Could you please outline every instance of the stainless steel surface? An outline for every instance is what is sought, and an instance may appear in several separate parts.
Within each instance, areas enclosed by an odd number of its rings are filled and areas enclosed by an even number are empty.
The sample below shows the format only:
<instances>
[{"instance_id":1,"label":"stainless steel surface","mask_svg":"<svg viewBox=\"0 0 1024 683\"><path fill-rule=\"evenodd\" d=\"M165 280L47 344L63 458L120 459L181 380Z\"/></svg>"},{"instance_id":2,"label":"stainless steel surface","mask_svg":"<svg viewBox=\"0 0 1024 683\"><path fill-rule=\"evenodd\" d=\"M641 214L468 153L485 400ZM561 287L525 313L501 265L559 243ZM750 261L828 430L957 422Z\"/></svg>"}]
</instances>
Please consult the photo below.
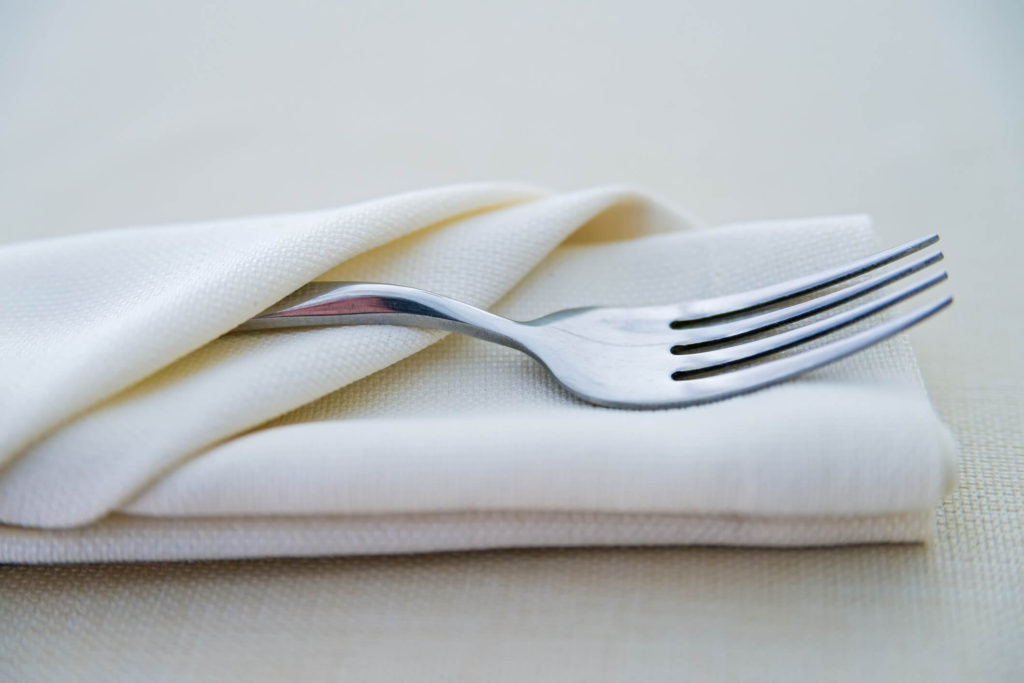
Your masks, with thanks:
<instances>
[{"instance_id":1,"label":"stainless steel surface","mask_svg":"<svg viewBox=\"0 0 1024 683\"><path fill-rule=\"evenodd\" d=\"M235 332L307 326L381 324L432 328L465 334L525 352L543 364L561 384L583 400L603 406L626 408L665 408L715 400L757 389L831 363L890 337L941 310L953 301L949 296L837 340L787 356L749 362L821 337L890 307L946 279L943 271L868 302L794 328L794 322L862 297L940 261L941 251L909 259L905 258L937 242L938 235L931 235L852 263L779 284L727 296L668 305L633 307L590 307L559 311L531 321L514 321L438 294L400 285L372 283L317 283L236 328ZM873 271L898 261L893 269L869 276ZM837 288L838 284L863 276L860 281ZM770 333L782 325L786 330Z\"/></svg>"}]
</instances>

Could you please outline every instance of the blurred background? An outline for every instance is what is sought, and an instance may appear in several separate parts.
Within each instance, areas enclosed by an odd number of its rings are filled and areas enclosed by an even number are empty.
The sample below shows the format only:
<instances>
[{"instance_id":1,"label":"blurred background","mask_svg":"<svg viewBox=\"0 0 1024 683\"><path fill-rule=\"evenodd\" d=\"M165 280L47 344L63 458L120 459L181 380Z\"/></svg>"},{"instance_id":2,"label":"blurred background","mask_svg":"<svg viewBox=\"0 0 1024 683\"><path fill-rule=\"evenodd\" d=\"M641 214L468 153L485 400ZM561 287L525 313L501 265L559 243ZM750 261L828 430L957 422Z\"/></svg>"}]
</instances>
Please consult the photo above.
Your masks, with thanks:
<instances>
[{"instance_id":1,"label":"blurred background","mask_svg":"<svg viewBox=\"0 0 1024 683\"><path fill-rule=\"evenodd\" d=\"M222 2L36 2L0 1L0 240L9 241L109 227L327 207L404 190L471 180L518 179L562 190L618 181L652 189L711 222L849 212L872 212L891 239L970 221L972 237L995 238L1022 206L1024 125L1024 2L946 0L843 2L522 1L481 3L468 1Z\"/></svg>"},{"instance_id":2,"label":"blurred background","mask_svg":"<svg viewBox=\"0 0 1024 683\"><path fill-rule=\"evenodd\" d=\"M1010 680L1021 672L1024 490L1020 484L1022 354L1006 352L1023 321L1011 308L994 315L993 295L1017 291L1024 199L1024 3L1016 0L720 1L542 1L152 2L0 0L0 243L107 228L319 208L440 184L479 180L521 180L561 190L621 182L652 190L709 223L858 212L872 213L884 245L933 231L941 232L957 306L911 335L938 409L958 434L966 461L961 490L939 510L939 540L928 548L854 548L837 551L674 549L541 552L176 566L19 569L7 577L23 586L11 624L26 623L14 645L23 662L42 661L70 646L93 673L117 662L128 679L184 665L199 638L226 653L219 662L192 663L192 673L331 671L341 656L365 680L415 668L448 671L447 680L476 680L489 662L504 662L506 677L532 680L560 665L572 664L581 678L719 673L737 666L763 680L800 666L811 679L914 673L931 679ZM180 602L189 622L166 622L150 609L163 595ZM774 634L802 630L807 638L780 642ZM122 645L137 653L132 661L117 653Z\"/></svg>"}]
</instances>

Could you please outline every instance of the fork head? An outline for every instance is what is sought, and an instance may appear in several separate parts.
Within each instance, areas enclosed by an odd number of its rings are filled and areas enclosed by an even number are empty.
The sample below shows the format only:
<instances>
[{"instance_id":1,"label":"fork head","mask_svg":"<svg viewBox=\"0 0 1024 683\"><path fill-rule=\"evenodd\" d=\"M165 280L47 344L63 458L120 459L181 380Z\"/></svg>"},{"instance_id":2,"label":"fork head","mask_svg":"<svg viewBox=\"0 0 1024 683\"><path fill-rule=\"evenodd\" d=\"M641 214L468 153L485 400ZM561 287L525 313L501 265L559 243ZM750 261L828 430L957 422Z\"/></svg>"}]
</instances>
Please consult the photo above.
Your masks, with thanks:
<instances>
[{"instance_id":1,"label":"fork head","mask_svg":"<svg viewBox=\"0 0 1024 683\"><path fill-rule=\"evenodd\" d=\"M640 408L674 407L715 400L757 389L835 361L888 338L937 312L952 302L949 296L846 337L787 356L764 360L776 352L800 346L880 312L946 279L945 271L902 286L878 298L801 325L793 324L863 297L930 266L943 258L941 252L910 257L939 239L933 234L902 246L836 268L761 289L716 298L670 305L635 307L596 307L561 311L527 323L520 347L542 362L563 385L588 402L611 407ZM899 260L894 268L877 274L875 270ZM843 283L865 275L850 285Z\"/></svg>"}]
</instances>

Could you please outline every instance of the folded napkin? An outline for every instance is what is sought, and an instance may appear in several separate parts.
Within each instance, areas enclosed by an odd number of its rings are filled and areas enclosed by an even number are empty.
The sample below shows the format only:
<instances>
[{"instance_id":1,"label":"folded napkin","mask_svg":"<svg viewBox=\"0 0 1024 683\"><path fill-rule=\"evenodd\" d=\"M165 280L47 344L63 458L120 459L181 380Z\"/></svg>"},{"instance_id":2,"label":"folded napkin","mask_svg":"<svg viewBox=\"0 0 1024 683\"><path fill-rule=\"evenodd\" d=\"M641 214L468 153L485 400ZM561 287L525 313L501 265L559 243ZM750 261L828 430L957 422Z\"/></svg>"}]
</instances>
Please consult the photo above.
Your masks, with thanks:
<instances>
[{"instance_id":1,"label":"folded napkin","mask_svg":"<svg viewBox=\"0 0 1024 683\"><path fill-rule=\"evenodd\" d=\"M571 306L655 304L746 290L849 260L877 249L869 220L862 215L701 228L648 195L610 187L553 196L521 185L486 184L455 186L405 194L330 211L104 232L0 248L0 459L0 559L9 562L60 562L396 552L530 545L687 543L797 545L926 540L934 505L954 484L957 468L954 444L929 404L905 336L798 379L735 399L676 410L630 411L594 407L570 397L536 362L512 350L455 335L387 326L283 330L222 336L237 325L313 279L395 282L435 291L520 319Z\"/></svg>"}]
</instances>

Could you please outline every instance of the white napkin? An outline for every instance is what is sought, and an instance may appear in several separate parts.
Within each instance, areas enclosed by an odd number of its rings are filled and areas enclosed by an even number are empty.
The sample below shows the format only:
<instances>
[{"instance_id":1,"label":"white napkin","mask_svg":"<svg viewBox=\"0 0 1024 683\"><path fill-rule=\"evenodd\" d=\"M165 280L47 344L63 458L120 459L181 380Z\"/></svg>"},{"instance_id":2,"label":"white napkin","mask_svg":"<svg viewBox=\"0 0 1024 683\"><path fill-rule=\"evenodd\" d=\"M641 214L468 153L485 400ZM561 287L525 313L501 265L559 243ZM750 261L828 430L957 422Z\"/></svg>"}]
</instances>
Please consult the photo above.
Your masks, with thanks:
<instances>
[{"instance_id":1,"label":"white napkin","mask_svg":"<svg viewBox=\"0 0 1024 683\"><path fill-rule=\"evenodd\" d=\"M310 329L220 336L312 279L382 281L422 287L521 319L576 305L661 303L744 290L846 261L877 249L868 219L859 216L771 222L703 229L638 191L610 187L553 196L520 186L489 184L432 189L321 212L106 232L0 248L0 458L0 560L17 562L203 558L435 550L523 545L693 543L794 545L926 540L933 507L955 482L957 467L954 443L931 409L906 339L901 337L789 383L730 400L678 410L625 411L591 407L569 396L529 358L508 349L451 334L384 326Z\"/></svg>"}]
</instances>

